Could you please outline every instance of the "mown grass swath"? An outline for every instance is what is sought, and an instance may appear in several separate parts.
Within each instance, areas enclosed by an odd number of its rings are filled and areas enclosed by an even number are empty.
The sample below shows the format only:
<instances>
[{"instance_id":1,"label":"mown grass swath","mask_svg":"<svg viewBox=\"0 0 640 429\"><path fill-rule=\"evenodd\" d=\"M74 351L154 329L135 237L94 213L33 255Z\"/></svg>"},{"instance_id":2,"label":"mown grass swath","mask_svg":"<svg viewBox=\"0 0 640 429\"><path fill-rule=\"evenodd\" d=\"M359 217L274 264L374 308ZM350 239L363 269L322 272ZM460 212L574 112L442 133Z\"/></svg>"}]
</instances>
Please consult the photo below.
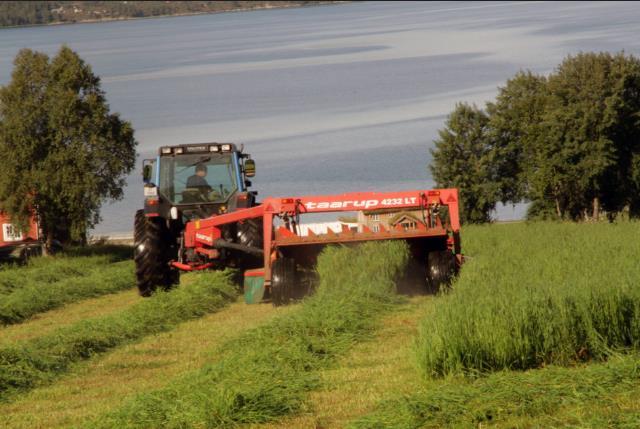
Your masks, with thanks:
<instances>
[{"instance_id":1,"label":"mown grass swath","mask_svg":"<svg viewBox=\"0 0 640 429\"><path fill-rule=\"evenodd\" d=\"M640 231L640 223L602 224L567 224L537 223L466 228L465 233L466 253L470 256L451 292L440 298L433 315L423 321L417 345L418 364L428 376L462 372L469 373L505 369L527 369L551 363L564 364L591 359L605 359L615 352L639 347L640 342L640 265L637 261L640 250L640 241L635 239Z\"/></svg>"},{"instance_id":2,"label":"mown grass swath","mask_svg":"<svg viewBox=\"0 0 640 429\"><path fill-rule=\"evenodd\" d=\"M396 301L394 278L406 263L407 251L403 243L392 242L388 243L368 243L355 248L327 248L319 258L318 266L321 282L316 294L306 300L298 311L256 329L227 345L222 359L175 381L164 389L139 396L115 413L100 418L93 423L97 427L223 427L246 423L265 422L300 410L307 392L318 385L317 370L334 362L336 356L346 351L351 345L371 332L381 314Z\"/></svg>"},{"instance_id":3,"label":"mown grass swath","mask_svg":"<svg viewBox=\"0 0 640 429\"><path fill-rule=\"evenodd\" d=\"M132 249L128 246L92 246L84 248L73 248L53 257L43 257L31 258L26 266L11 264L0 264L0 295L7 294L23 287L36 284L42 287L62 280L74 277L85 277L97 270L103 269L105 264L121 261L132 257Z\"/></svg>"},{"instance_id":4,"label":"mown grass swath","mask_svg":"<svg viewBox=\"0 0 640 429\"><path fill-rule=\"evenodd\" d=\"M88 268L85 275L70 275L66 278L62 277L53 282L41 282L42 274L30 276L26 273L20 286L0 298L0 325L5 325L18 323L38 313L44 312L78 300L116 292L134 287L133 261L123 261L96 268ZM80 268L71 263L62 266L68 268L69 272ZM88 263L96 263L93 258L89 259L94 262L84 261Z\"/></svg>"},{"instance_id":5,"label":"mown grass swath","mask_svg":"<svg viewBox=\"0 0 640 429\"><path fill-rule=\"evenodd\" d=\"M161 292L123 311L100 318L86 320L58 330L50 334L0 349L0 398L8 396L14 391L28 389L48 381L57 375L67 370L71 364L126 343L154 333L165 331L184 321L198 317L221 308L234 299L237 295L226 274L218 272L194 275L193 281L187 285L168 292Z\"/></svg>"},{"instance_id":6,"label":"mown grass swath","mask_svg":"<svg viewBox=\"0 0 640 429\"><path fill-rule=\"evenodd\" d=\"M348 426L353 429L475 427L495 426L502 427L637 427L640 408L636 397L640 392L640 355L616 357L605 363L582 365L573 368L553 367L525 372L515 371L503 371L475 379L454 377L444 380L433 380L427 383L421 391L406 397L391 398L380 404L375 412L359 419Z\"/></svg>"}]
</instances>

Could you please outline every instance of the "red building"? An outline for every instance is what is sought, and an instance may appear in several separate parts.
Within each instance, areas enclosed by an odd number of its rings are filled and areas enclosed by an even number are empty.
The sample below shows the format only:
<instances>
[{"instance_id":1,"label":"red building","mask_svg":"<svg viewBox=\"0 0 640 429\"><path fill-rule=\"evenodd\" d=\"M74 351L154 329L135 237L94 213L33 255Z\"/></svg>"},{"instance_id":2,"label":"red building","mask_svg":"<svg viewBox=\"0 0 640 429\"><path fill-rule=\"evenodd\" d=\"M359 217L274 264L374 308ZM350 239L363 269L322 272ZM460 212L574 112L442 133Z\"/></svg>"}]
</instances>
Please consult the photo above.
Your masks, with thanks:
<instances>
[{"instance_id":1,"label":"red building","mask_svg":"<svg viewBox=\"0 0 640 429\"><path fill-rule=\"evenodd\" d=\"M39 229L36 219L33 217L30 222L30 229L26 232L21 231L18 227L11 223L10 217L6 214L0 211L0 259L8 258L15 257L13 258L25 259L29 256L36 254L40 254L42 250L42 243L40 242Z\"/></svg>"}]
</instances>

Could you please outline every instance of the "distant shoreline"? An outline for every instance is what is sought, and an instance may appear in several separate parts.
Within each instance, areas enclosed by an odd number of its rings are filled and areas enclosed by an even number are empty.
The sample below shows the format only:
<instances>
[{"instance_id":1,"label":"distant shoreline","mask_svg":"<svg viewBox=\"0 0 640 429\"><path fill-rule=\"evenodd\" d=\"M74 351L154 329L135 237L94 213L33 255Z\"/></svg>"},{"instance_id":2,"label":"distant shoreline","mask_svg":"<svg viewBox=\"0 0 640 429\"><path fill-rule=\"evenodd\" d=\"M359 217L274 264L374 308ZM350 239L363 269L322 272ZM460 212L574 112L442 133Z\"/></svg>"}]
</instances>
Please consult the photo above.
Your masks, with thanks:
<instances>
[{"instance_id":1,"label":"distant shoreline","mask_svg":"<svg viewBox=\"0 0 640 429\"><path fill-rule=\"evenodd\" d=\"M351 3L351 0L327 0L311 4L299 5L292 4L274 5L269 4L253 7L216 11L178 13L161 15L138 17L124 17L96 19L86 19L70 22L53 22L42 24L30 24L10 26L0 26L0 30L26 28L55 26L83 24L110 23L120 21L128 21L152 19L204 15L208 15L258 11L280 9L307 8Z\"/></svg>"}]
</instances>

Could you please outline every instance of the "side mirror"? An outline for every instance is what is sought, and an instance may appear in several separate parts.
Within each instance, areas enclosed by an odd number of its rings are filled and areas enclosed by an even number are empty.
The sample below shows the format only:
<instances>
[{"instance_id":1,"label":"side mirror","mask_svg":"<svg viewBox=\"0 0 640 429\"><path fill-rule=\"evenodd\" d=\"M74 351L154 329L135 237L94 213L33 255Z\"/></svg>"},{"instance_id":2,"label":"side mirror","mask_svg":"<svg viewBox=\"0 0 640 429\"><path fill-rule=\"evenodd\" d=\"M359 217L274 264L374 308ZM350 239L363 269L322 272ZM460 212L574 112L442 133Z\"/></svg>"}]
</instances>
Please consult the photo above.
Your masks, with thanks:
<instances>
[{"instance_id":1,"label":"side mirror","mask_svg":"<svg viewBox=\"0 0 640 429\"><path fill-rule=\"evenodd\" d=\"M151 182L152 172L152 165L150 164L146 164L144 165L143 166L143 171L142 173L143 177L143 181L145 184Z\"/></svg>"},{"instance_id":2,"label":"side mirror","mask_svg":"<svg viewBox=\"0 0 640 429\"><path fill-rule=\"evenodd\" d=\"M247 159L244 163L244 173L246 177L254 177L255 175L256 168L255 163L255 161L251 159Z\"/></svg>"}]
</instances>

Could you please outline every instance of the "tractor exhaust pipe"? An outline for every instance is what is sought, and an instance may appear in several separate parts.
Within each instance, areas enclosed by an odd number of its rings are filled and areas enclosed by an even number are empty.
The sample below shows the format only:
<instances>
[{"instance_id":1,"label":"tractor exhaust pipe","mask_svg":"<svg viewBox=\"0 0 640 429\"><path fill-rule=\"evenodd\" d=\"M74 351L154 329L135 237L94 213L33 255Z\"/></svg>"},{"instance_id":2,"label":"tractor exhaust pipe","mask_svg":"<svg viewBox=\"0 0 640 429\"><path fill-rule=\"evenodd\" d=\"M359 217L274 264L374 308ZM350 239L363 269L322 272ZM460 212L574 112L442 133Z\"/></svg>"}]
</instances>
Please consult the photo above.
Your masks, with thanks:
<instances>
[{"instance_id":1,"label":"tractor exhaust pipe","mask_svg":"<svg viewBox=\"0 0 640 429\"><path fill-rule=\"evenodd\" d=\"M235 250L255 255L261 257L264 255L263 249L230 242L222 239L219 239L215 241L214 247L217 249L223 249L223 248Z\"/></svg>"}]
</instances>

